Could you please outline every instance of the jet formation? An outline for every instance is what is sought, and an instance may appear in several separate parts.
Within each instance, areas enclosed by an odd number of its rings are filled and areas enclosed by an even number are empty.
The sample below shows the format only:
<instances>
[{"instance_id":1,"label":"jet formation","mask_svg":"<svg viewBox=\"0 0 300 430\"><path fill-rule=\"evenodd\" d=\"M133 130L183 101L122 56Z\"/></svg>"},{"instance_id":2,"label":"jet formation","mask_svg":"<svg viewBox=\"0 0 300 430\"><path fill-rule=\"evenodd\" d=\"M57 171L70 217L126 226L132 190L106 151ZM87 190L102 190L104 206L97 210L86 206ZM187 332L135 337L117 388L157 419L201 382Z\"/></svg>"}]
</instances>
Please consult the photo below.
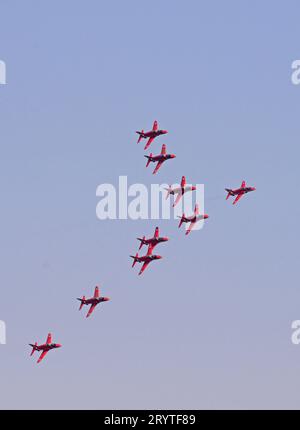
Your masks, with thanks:
<instances>
[{"instance_id":1,"label":"jet formation","mask_svg":"<svg viewBox=\"0 0 300 430\"><path fill-rule=\"evenodd\" d=\"M145 236L136 238L140 243L138 251L135 255L129 255L133 259L132 268L137 263L143 264L138 274L141 275L152 261L163 259L162 256L153 253L155 248L158 244L169 241L169 237L160 236L159 227L156 227L153 237L147 238ZM90 317L97 305L110 300L108 297L100 296L100 289L96 285L93 297L88 298L84 295L76 300L80 301L79 312L85 305L90 306L86 315L86 318ZM180 186L172 188L171 184L167 189L166 200L170 195L174 196L173 208L175 207L186 193L196 190L196 186L186 184L186 177L182 176ZM200 214L198 202L196 203L194 213L188 217L184 213L180 216L179 228L185 223L190 225L186 231L186 235L190 234L192 230L199 221L204 221L210 217L206 214ZM46 343L38 345L38 342L28 344L32 347L31 356L37 351L41 353L36 363L41 362L50 350L61 348L61 344L52 342L52 334L49 333L46 340ZM152 143L157 137L167 134L168 130L159 129L156 119L153 124L152 130L147 132L141 131L135 131L139 136L137 143L144 139L148 139L144 148L146 151ZM150 154L145 156L147 160L146 168L151 163L157 163L152 174L156 174L164 162L168 160L177 157L173 154L167 154L166 145L162 144L161 153L157 155ZM236 189L225 188L227 193L226 200L231 196L235 197L233 204L234 205L246 194L256 190L256 188L247 186L244 180L240 187ZM139 256L139 252L143 246L148 246L147 251L145 255Z\"/></svg>"},{"instance_id":2,"label":"jet formation","mask_svg":"<svg viewBox=\"0 0 300 430\"><path fill-rule=\"evenodd\" d=\"M139 263L143 263L143 264L139 272L140 276L152 261L161 259L163 257L162 256L154 254L153 253L154 248L160 243L166 242L170 239L167 237L161 237L159 234L159 227L156 227L155 230L153 237L146 239L145 235L141 238L137 238L141 243L140 242L139 251L144 245L148 246L147 253L143 256L139 256L137 251L136 255L132 255L129 257L133 258L133 262L132 267L134 267L137 262Z\"/></svg>"}]
</instances>

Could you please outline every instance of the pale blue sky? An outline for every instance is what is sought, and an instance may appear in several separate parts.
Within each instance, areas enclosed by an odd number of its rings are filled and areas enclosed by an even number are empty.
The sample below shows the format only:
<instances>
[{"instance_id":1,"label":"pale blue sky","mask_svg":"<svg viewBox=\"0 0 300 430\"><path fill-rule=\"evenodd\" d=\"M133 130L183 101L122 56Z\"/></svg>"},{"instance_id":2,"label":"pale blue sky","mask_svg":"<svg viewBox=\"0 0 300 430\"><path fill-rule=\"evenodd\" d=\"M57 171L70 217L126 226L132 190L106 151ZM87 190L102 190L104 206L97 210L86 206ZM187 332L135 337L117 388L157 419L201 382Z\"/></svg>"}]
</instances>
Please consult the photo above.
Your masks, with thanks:
<instances>
[{"instance_id":1,"label":"pale blue sky","mask_svg":"<svg viewBox=\"0 0 300 430\"><path fill-rule=\"evenodd\" d=\"M299 122L300 88L291 84L291 62L300 57L299 2L247 1L87 1L55 0L51 2L1 0L0 59L7 63L7 86L0 86L1 149L0 166L1 189L0 318L7 323L7 346L0 345L0 408L299 408L300 348L291 344L291 322L300 317L299 262L299 224L300 206L297 192L299 169ZM146 169L143 148L136 145L135 129L150 127L155 118L169 133L152 146L158 152L163 142L178 158L165 164L158 175L161 182L177 182L184 174L189 182L206 184L206 212L211 216L204 229L186 238L175 221L97 221L95 214L97 185L104 182L117 183L119 175L128 175L129 183L141 182L151 185L152 173ZM139 278L128 256L137 250L136 236L152 234L157 223L172 240L158 249L164 259L155 263ZM77 296L91 293L97 282L110 299L88 321L78 311ZM51 352L40 366L29 357L28 342L44 342L49 329L63 348ZM243 179L258 189L234 207L225 201L224 187L237 187Z\"/></svg>"}]
</instances>

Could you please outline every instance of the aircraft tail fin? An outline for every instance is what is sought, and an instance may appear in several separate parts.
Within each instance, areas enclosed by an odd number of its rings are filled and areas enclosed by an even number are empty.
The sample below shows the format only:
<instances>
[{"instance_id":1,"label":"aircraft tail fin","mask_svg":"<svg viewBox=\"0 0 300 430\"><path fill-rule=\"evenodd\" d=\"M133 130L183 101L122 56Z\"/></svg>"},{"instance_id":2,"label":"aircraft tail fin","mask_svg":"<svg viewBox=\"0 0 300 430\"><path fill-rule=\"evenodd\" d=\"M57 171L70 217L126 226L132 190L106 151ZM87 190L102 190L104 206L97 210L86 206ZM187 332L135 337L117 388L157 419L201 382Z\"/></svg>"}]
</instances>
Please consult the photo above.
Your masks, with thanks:
<instances>
[{"instance_id":1,"label":"aircraft tail fin","mask_svg":"<svg viewBox=\"0 0 300 430\"><path fill-rule=\"evenodd\" d=\"M229 189L225 188L225 192L226 190L228 194L227 195L226 199L227 201L232 194L232 191Z\"/></svg>"},{"instance_id":2,"label":"aircraft tail fin","mask_svg":"<svg viewBox=\"0 0 300 430\"><path fill-rule=\"evenodd\" d=\"M137 261L138 255L138 254L137 252L135 256L130 255L132 256L129 257L133 258L134 261L133 262L132 267L134 267Z\"/></svg>"},{"instance_id":3,"label":"aircraft tail fin","mask_svg":"<svg viewBox=\"0 0 300 430\"><path fill-rule=\"evenodd\" d=\"M167 200L172 190L171 186L168 187L170 188L165 188L166 192L167 190L166 200Z\"/></svg>"},{"instance_id":4,"label":"aircraft tail fin","mask_svg":"<svg viewBox=\"0 0 300 430\"><path fill-rule=\"evenodd\" d=\"M148 167L151 161L151 158L153 154L151 152L149 156L144 156L148 159L147 162L146 167Z\"/></svg>"},{"instance_id":5,"label":"aircraft tail fin","mask_svg":"<svg viewBox=\"0 0 300 430\"><path fill-rule=\"evenodd\" d=\"M37 348L37 342L34 343L36 344L29 344L32 348L32 350L30 356L32 356L37 349L36 346Z\"/></svg>"},{"instance_id":6,"label":"aircraft tail fin","mask_svg":"<svg viewBox=\"0 0 300 430\"><path fill-rule=\"evenodd\" d=\"M81 303L80 302L79 312L81 310L84 304L85 299L86 299L84 295L82 298L78 298L78 299Z\"/></svg>"},{"instance_id":7,"label":"aircraft tail fin","mask_svg":"<svg viewBox=\"0 0 300 430\"><path fill-rule=\"evenodd\" d=\"M138 239L141 243L140 242L139 250L143 247L145 238L145 236L142 237L144 238L138 238Z\"/></svg>"},{"instance_id":8,"label":"aircraft tail fin","mask_svg":"<svg viewBox=\"0 0 300 430\"><path fill-rule=\"evenodd\" d=\"M141 139L142 141L144 130L140 131L142 132L137 131L136 133L140 135L139 136L137 143L140 143Z\"/></svg>"},{"instance_id":9,"label":"aircraft tail fin","mask_svg":"<svg viewBox=\"0 0 300 430\"><path fill-rule=\"evenodd\" d=\"M185 216L184 212L181 218L180 217L180 221L178 227L179 228L180 228L184 220Z\"/></svg>"}]
</instances>

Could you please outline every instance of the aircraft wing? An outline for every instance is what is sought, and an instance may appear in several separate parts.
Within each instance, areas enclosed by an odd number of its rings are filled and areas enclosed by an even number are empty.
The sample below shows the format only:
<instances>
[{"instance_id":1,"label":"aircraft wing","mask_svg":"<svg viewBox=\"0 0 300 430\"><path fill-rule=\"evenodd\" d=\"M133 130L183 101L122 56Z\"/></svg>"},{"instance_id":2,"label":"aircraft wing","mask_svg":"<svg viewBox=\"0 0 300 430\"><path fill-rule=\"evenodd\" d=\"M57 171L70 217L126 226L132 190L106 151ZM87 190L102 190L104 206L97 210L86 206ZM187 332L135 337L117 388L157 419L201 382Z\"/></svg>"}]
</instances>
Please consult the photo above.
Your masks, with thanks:
<instances>
[{"instance_id":1,"label":"aircraft wing","mask_svg":"<svg viewBox=\"0 0 300 430\"><path fill-rule=\"evenodd\" d=\"M155 120L153 124L153 128L152 129L153 131L157 131L158 129L158 122Z\"/></svg>"},{"instance_id":2,"label":"aircraft wing","mask_svg":"<svg viewBox=\"0 0 300 430\"><path fill-rule=\"evenodd\" d=\"M92 304L89 309L88 314L87 312L86 318L87 318L91 315L94 310L96 306L96 304Z\"/></svg>"},{"instance_id":3,"label":"aircraft wing","mask_svg":"<svg viewBox=\"0 0 300 430\"><path fill-rule=\"evenodd\" d=\"M173 202L173 207L175 207L178 203L180 200L182 196L182 194L183 193L179 192L174 203Z\"/></svg>"},{"instance_id":4,"label":"aircraft wing","mask_svg":"<svg viewBox=\"0 0 300 430\"><path fill-rule=\"evenodd\" d=\"M161 155L166 155L166 145L164 144L163 143L161 151Z\"/></svg>"},{"instance_id":5,"label":"aircraft wing","mask_svg":"<svg viewBox=\"0 0 300 430\"><path fill-rule=\"evenodd\" d=\"M242 192L240 195L239 193L233 203L234 206L241 198L244 194Z\"/></svg>"},{"instance_id":6,"label":"aircraft wing","mask_svg":"<svg viewBox=\"0 0 300 430\"><path fill-rule=\"evenodd\" d=\"M150 146L154 139L154 137L150 137L145 146L144 149L145 150Z\"/></svg>"},{"instance_id":7,"label":"aircraft wing","mask_svg":"<svg viewBox=\"0 0 300 430\"><path fill-rule=\"evenodd\" d=\"M41 354L37 362L38 363L40 363L44 358L48 352L48 350L44 350Z\"/></svg>"},{"instance_id":8,"label":"aircraft wing","mask_svg":"<svg viewBox=\"0 0 300 430\"><path fill-rule=\"evenodd\" d=\"M94 298L99 298L99 288L97 285L95 288L94 294Z\"/></svg>"},{"instance_id":9,"label":"aircraft wing","mask_svg":"<svg viewBox=\"0 0 300 430\"><path fill-rule=\"evenodd\" d=\"M159 161L156 166L153 172L153 174L156 174L159 169L163 163L163 161Z\"/></svg>"},{"instance_id":10,"label":"aircraft wing","mask_svg":"<svg viewBox=\"0 0 300 430\"><path fill-rule=\"evenodd\" d=\"M50 332L47 337L46 344L51 344L52 342L52 336Z\"/></svg>"},{"instance_id":11,"label":"aircraft wing","mask_svg":"<svg viewBox=\"0 0 300 430\"><path fill-rule=\"evenodd\" d=\"M187 230L185 234L188 235L192 230L196 223L195 220L194 222L190 222L189 228Z\"/></svg>"},{"instance_id":12,"label":"aircraft wing","mask_svg":"<svg viewBox=\"0 0 300 430\"><path fill-rule=\"evenodd\" d=\"M148 261L149 262L144 262L144 263L139 273L139 275L141 275L147 267L148 266L150 262Z\"/></svg>"}]
</instances>

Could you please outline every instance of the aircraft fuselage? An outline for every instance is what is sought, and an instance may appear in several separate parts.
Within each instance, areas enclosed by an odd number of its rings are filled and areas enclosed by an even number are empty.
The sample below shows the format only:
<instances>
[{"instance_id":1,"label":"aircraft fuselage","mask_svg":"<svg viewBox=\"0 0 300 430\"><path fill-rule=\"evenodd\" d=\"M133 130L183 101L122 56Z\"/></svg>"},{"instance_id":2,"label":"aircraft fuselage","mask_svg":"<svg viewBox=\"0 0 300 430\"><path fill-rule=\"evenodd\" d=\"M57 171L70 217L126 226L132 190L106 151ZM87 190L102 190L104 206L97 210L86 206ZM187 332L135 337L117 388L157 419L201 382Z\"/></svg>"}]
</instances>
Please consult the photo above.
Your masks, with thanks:
<instances>
[{"instance_id":1,"label":"aircraft fuselage","mask_svg":"<svg viewBox=\"0 0 300 430\"><path fill-rule=\"evenodd\" d=\"M138 132L138 135L139 133L141 137L145 138L149 138L156 137L163 134L165 134L168 132L165 130L150 130L152 131L144 132Z\"/></svg>"},{"instance_id":2,"label":"aircraft fuselage","mask_svg":"<svg viewBox=\"0 0 300 430\"><path fill-rule=\"evenodd\" d=\"M233 196L241 194L245 194L247 193L256 190L252 187L242 187L244 188L239 188L234 190L228 189L227 190L229 194Z\"/></svg>"},{"instance_id":3,"label":"aircraft fuselage","mask_svg":"<svg viewBox=\"0 0 300 430\"><path fill-rule=\"evenodd\" d=\"M157 237L159 238L155 238L145 239L143 242L143 244L147 245L151 245L154 246L162 242L164 242L168 241L168 238L164 237Z\"/></svg>"},{"instance_id":4,"label":"aircraft fuselage","mask_svg":"<svg viewBox=\"0 0 300 430\"><path fill-rule=\"evenodd\" d=\"M175 194L182 194L182 196L185 192L192 191L196 190L196 187L194 186L190 186L188 185L184 187L178 187L171 190L170 189L170 194L174 195Z\"/></svg>"},{"instance_id":5,"label":"aircraft fuselage","mask_svg":"<svg viewBox=\"0 0 300 430\"><path fill-rule=\"evenodd\" d=\"M92 298L83 300L82 299L82 303L88 305L93 304L91 305L96 305L102 302L107 301L110 299L106 297L93 298L95 297Z\"/></svg>"},{"instance_id":6,"label":"aircraft fuselage","mask_svg":"<svg viewBox=\"0 0 300 430\"><path fill-rule=\"evenodd\" d=\"M160 154L156 156L149 156L150 161L155 162L165 161L172 158L175 158L173 154Z\"/></svg>"}]
</instances>

